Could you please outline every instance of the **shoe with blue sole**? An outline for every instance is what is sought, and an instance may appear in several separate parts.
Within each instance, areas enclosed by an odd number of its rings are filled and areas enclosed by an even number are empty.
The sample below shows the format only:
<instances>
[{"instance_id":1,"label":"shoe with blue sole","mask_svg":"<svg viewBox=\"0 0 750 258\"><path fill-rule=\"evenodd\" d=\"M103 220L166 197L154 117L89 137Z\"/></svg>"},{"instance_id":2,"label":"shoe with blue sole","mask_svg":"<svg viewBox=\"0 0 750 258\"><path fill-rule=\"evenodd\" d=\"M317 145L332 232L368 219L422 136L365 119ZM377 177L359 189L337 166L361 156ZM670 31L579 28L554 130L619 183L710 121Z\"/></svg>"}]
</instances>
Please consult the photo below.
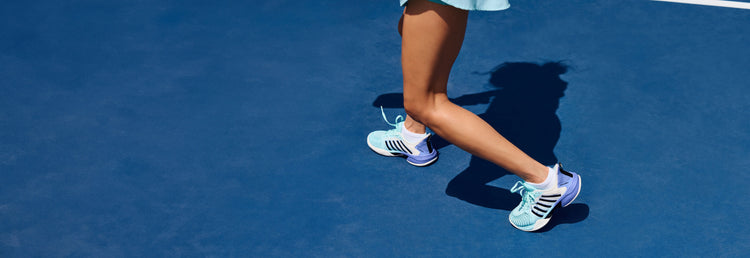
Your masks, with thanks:
<instances>
[{"instance_id":1,"label":"shoe with blue sole","mask_svg":"<svg viewBox=\"0 0 750 258\"><path fill-rule=\"evenodd\" d=\"M390 123L387 119L381 106L381 111L384 121L395 128L388 130L372 131L367 137L367 144L373 151L383 156L396 157L405 157L407 162L415 166L427 166L438 160L438 153L430 141L431 135L428 133L426 137L417 143L412 143L405 140L401 132L404 125L404 118L400 115L396 117L394 123Z\"/></svg>"},{"instance_id":2,"label":"shoe with blue sole","mask_svg":"<svg viewBox=\"0 0 750 258\"><path fill-rule=\"evenodd\" d=\"M509 216L509 221L515 228L525 231L535 231L540 229L548 223L554 210L560 207L565 207L571 204L577 197L580 193L581 187L581 176L575 173L563 170L561 165L558 164L552 168L557 170L557 178L550 189L543 190L537 189L533 186L525 182L521 181L517 182L511 190L511 192L518 192L522 197L522 201L516 208L512 210Z\"/></svg>"}]
</instances>

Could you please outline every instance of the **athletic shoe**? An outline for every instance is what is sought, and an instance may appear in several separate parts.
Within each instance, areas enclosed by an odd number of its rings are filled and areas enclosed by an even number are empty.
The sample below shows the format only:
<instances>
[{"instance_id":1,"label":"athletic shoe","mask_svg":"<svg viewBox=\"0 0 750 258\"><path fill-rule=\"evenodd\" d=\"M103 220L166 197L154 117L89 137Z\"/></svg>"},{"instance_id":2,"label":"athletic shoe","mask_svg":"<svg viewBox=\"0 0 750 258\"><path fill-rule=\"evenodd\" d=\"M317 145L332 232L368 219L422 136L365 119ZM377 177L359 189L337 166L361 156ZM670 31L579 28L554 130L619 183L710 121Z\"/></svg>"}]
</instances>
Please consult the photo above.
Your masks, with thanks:
<instances>
[{"instance_id":1,"label":"athletic shoe","mask_svg":"<svg viewBox=\"0 0 750 258\"><path fill-rule=\"evenodd\" d=\"M554 210L560 206L565 207L574 201L580 192L581 186L581 179L579 175L575 173L563 170L561 165L557 164L558 171L557 176L557 182L552 182L554 186L546 190L539 190L527 183L522 181L517 182L511 190L511 192L519 192L522 197L521 203L510 213L509 218L510 223L515 227L524 231L535 231L546 225L549 221Z\"/></svg>"},{"instance_id":2,"label":"athletic shoe","mask_svg":"<svg viewBox=\"0 0 750 258\"><path fill-rule=\"evenodd\" d=\"M402 130L404 118L400 115L396 117L395 124L390 123L387 119L381 106L381 112L385 121L390 125L396 128L384 131L374 131L369 134L367 140L368 146L375 152L384 156L393 156L406 157L407 162L415 166L426 166L435 162L438 158L438 153L430 141L431 135L428 133L426 138L417 143L411 143L405 140L401 132Z\"/></svg>"}]
</instances>

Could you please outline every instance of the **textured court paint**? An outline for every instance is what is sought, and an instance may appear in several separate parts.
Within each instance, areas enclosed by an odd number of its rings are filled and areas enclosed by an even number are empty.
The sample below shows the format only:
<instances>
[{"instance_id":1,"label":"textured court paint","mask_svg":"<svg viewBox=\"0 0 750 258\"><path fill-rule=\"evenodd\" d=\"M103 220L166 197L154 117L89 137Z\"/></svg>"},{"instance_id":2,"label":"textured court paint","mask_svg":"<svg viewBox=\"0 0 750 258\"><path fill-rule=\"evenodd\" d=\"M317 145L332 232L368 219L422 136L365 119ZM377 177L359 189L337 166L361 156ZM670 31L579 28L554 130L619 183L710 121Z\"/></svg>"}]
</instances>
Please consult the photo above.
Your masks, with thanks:
<instances>
[{"instance_id":1,"label":"textured court paint","mask_svg":"<svg viewBox=\"0 0 750 258\"><path fill-rule=\"evenodd\" d=\"M750 3L744 2L731 1L713 0L652 0L655 1L668 2L688 4L701 5L709 6L724 7L744 9L750 9Z\"/></svg>"},{"instance_id":2,"label":"textured court paint","mask_svg":"<svg viewBox=\"0 0 750 258\"><path fill-rule=\"evenodd\" d=\"M488 176L502 175L454 146L442 146L440 161L424 169L371 153L364 140L370 130L387 128L373 102L382 94L401 91L399 37L394 28L402 9L388 2L311 1L113 1L72 1L5 1L0 9L0 202L0 257L258 256L289 257L489 256L549 254L553 256L743 256L750 252L750 224L742 222L750 207L747 189L750 146L748 43L750 15L746 10L655 3L651 1L520 1L505 12L471 14L465 43L450 80L450 97L493 91L487 71L506 61L535 62L566 60L575 68L560 77L568 84L556 113L562 128L553 154L569 169L581 173L584 187L577 201L555 215L544 233L522 233L507 223L508 210L521 199L507 191L518 178L506 174L483 187L493 197L467 202L445 194L449 183L464 170ZM466 107L479 114L504 103L478 103ZM386 107L386 113L395 116L400 110Z\"/></svg>"}]
</instances>

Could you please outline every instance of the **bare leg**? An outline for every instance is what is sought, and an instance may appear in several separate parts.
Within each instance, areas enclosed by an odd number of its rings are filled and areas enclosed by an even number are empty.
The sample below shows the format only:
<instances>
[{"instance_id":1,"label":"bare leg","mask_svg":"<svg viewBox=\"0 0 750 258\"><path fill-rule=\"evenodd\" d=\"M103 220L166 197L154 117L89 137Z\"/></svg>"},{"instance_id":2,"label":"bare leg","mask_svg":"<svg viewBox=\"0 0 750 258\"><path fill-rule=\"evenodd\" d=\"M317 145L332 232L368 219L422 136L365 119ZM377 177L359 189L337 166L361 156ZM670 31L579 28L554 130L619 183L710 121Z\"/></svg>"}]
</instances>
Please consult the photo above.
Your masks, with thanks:
<instances>
[{"instance_id":1,"label":"bare leg","mask_svg":"<svg viewBox=\"0 0 750 258\"><path fill-rule=\"evenodd\" d=\"M402 65L404 81L404 104L407 114L404 126L410 131L423 134L426 125L440 136L464 150L502 167L531 183L542 183L548 174L548 168L528 156L502 136L483 120L471 112L450 102L446 94L448 77L453 64L459 53L465 33L468 11L423 0L410 0L400 23L402 35Z\"/></svg>"}]
</instances>

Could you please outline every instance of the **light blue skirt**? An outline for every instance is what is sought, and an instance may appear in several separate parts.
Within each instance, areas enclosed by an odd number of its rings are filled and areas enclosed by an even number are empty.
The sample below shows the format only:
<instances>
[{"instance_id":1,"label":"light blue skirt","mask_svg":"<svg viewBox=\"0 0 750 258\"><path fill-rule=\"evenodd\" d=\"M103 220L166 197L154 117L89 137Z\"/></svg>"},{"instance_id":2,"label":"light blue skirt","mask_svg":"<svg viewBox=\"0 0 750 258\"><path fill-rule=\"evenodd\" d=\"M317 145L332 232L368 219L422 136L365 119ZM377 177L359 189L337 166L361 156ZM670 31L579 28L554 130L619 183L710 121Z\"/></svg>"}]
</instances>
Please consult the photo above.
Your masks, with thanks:
<instances>
[{"instance_id":1,"label":"light blue skirt","mask_svg":"<svg viewBox=\"0 0 750 258\"><path fill-rule=\"evenodd\" d=\"M465 10L474 11L496 11L508 9L510 6L508 0L429 0L429 1L441 4L448 5L461 9ZM407 3L408 0L400 0L400 5L403 6Z\"/></svg>"}]
</instances>

